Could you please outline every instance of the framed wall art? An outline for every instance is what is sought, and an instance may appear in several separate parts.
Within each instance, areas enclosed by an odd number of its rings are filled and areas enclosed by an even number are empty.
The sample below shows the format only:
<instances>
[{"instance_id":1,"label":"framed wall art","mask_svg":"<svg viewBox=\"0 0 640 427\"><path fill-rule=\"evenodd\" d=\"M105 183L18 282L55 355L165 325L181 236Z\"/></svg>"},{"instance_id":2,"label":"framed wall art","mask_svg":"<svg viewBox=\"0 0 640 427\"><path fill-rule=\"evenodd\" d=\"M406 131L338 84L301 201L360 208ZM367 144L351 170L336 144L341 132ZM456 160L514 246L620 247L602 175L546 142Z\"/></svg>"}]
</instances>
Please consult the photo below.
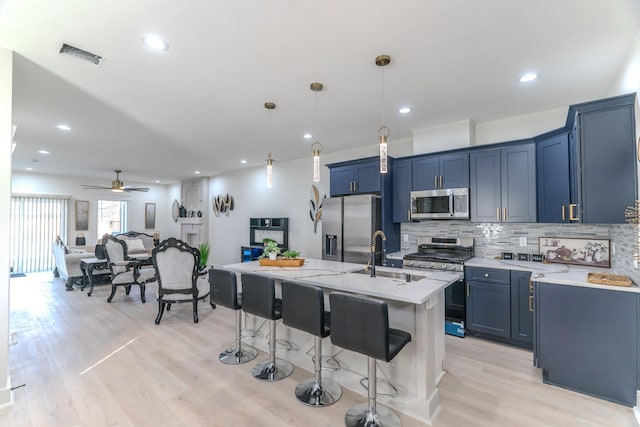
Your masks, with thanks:
<instances>
[{"instance_id":1,"label":"framed wall art","mask_svg":"<svg viewBox=\"0 0 640 427\"><path fill-rule=\"evenodd\" d=\"M156 204L154 203L146 203L145 206L145 229L155 229Z\"/></svg>"},{"instance_id":2,"label":"framed wall art","mask_svg":"<svg viewBox=\"0 0 640 427\"><path fill-rule=\"evenodd\" d=\"M610 268L611 264L610 257L610 239L592 239L552 237L539 237L539 252L545 256L545 262L552 263L571 264L587 266Z\"/></svg>"},{"instance_id":3,"label":"framed wall art","mask_svg":"<svg viewBox=\"0 0 640 427\"><path fill-rule=\"evenodd\" d=\"M75 200L75 229L78 231L83 231L89 229L88 225L89 221L89 201L81 200Z\"/></svg>"}]
</instances>

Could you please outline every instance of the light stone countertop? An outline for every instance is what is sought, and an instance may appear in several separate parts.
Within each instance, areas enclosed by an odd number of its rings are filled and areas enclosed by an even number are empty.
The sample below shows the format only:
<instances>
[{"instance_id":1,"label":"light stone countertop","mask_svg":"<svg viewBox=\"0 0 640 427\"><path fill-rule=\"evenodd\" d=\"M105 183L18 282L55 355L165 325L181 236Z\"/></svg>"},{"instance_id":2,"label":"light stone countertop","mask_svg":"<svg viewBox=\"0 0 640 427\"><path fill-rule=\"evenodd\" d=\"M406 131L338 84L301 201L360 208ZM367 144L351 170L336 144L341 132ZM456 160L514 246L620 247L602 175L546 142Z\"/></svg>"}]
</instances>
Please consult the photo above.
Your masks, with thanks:
<instances>
[{"instance_id":1,"label":"light stone countertop","mask_svg":"<svg viewBox=\"0 0 640 427\"><path fill-rule=\"evenodd\" d=\"M401 260L403 259L404 255L415 252L417 251L413 250L415 251L410 251L406 250L408 251L402 251L390 253L386 255L388 259L392 259Z\"/></svg>"},{"instance_id":2,"label":"light stone countertop","mask_svg":"<svg viewBox=\"0 0 640 427\"><path fill-rule=\"evenodd\" d=\"M261 274L279 280L294 280L298 282L317 286L328 289L353 293L390 300L414 304L423 304L430 298L436 295L449 285L462 277L462 273L438 271L430 271L376 266L376 272L406 273L418 275L425 278L419 280L405 281L401 279L385 277L379 274L373 279L368 274L359 274L354 271L363 270L365 265L313 259L305 259L304 265L300 267L277 267L261 266L258 261L226 265L222 268L238 272Z\"/></svg>"},{"instance_id":3,"label":"light stone countertop","mask_svg":"<svg viewBox=\"0 0 640 427\"><path fill-rule=\"evenodd\" d=\"M568 264L545 263L484 258L475 257L465 262L465 267L478 267L528 271L532 271L532 280L541 282L603 289L630 292L640 293L640 288L638 285L638 278L629 277L635 284L629 287L595 284L586 282L588 272L609 273L601 268L567 265Z\"/></svg>"}]
</instances>

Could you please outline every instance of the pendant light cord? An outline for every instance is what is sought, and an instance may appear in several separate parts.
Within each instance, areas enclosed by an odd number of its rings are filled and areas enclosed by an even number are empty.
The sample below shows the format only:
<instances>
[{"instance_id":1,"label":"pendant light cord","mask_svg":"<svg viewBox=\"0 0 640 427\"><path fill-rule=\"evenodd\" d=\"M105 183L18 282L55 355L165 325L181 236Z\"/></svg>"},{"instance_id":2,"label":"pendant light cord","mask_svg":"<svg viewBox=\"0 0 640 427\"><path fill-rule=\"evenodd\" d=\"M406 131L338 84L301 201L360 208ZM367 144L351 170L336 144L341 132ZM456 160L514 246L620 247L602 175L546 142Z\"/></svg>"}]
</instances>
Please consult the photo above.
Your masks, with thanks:
<instances>
[{"instance_id":1,"label":"pendant light cord","mask_svg":"<svg viewBox=\"0 0 640 427\"><path fill-rule=\"evenodd\" d=\"M382 92L381 96L382 102L382 125L385 125L385 86L384 71L384 67L381 67L381 78L382 82L381 86Z\"/></svg>"}]
</instances>

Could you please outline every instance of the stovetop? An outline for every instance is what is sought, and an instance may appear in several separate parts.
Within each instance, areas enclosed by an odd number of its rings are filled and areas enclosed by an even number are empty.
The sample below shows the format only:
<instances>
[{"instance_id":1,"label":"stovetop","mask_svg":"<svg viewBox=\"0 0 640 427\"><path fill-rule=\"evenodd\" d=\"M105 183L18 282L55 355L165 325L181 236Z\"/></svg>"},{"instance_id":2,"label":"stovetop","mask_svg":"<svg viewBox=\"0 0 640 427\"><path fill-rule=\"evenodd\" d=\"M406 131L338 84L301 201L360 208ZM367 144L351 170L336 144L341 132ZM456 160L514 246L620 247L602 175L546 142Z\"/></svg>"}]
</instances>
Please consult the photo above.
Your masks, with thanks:
<instances>
[{"instance_id":1,"label":"stovetop","mask_svg":"<svg viewBox=\"0 0 640 427\"><path fill-rule=\"evenodd\" d=\"M427 237L418 237L418 252L408 254L403 257L403 266L417 268L458 271L463 271L463 265L465 261L473 257L473 238L449 238Z\"/></svg>"}]
</instances>

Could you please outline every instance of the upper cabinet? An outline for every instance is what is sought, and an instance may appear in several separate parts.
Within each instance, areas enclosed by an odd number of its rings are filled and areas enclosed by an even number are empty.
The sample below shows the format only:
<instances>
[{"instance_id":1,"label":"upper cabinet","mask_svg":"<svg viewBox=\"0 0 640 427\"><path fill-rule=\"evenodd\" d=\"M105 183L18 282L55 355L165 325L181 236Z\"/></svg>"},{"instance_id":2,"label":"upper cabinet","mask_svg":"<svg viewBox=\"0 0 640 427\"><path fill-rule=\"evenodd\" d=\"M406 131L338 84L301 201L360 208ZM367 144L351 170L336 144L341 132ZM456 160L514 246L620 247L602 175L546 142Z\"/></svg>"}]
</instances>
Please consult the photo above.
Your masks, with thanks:
<instances>
[{"instance_id":1,"label":"upper cabinet","mask_svg":"<svg viewBox=\"0 0 640 427\"><path fill-rule=\"evenodd\" d=\"M615 223L625 223L624 210L637 199L637 155L635 141L634 94L571 106L566 130L561 130L536 137L538 177L538 221L551 223L572 222L610 224Z\"/></svg>"},{"instance_id":2,"label":"upper cabinet","mask_svg":"<svg viewBox=\"0 0 640 427\"><path fill-rule=\"evenodd\" d=\"M373 159L365 159L337 164L327 165L330 169L330 196L338 196L356 194L377 193L381 191L381 175L379 169L379 160L375 158Z\"/></svg>"},{"instance_id":3,"label":"upper cabinet","mask_svg":"<svg viewBox=\"0 0 640 427\"><path fill-rule=\"evenodd\" d=\"M414 158L412 166L413 170L412 186L413 190L429 190L445 188L469 188L469 153L460 153L436 156L426 156Z\"/></svg>"},{"instance_id":4,"label":"upper cabinet","mask_svg":"<svg viewBox=\"0 0 640 427\"><path fill-rule=\"evenodd\" d=\"M470 152L470 196L471 220L475 222L536 222L536 216L535 147L533 143L515 144L502 148L474 151Z\"/></svg>"},{"instance_id":5,"label":"upper cabinet","mask_svg":"<svg viewBox=\"0 0 640 427\"><path fill-rule=\"evenodd\" d=\"M411 207L412 175L412 159L395 160L392 171L393 223L407 222L411 221L410 212Z\"/></svg>"}]
</instances>

